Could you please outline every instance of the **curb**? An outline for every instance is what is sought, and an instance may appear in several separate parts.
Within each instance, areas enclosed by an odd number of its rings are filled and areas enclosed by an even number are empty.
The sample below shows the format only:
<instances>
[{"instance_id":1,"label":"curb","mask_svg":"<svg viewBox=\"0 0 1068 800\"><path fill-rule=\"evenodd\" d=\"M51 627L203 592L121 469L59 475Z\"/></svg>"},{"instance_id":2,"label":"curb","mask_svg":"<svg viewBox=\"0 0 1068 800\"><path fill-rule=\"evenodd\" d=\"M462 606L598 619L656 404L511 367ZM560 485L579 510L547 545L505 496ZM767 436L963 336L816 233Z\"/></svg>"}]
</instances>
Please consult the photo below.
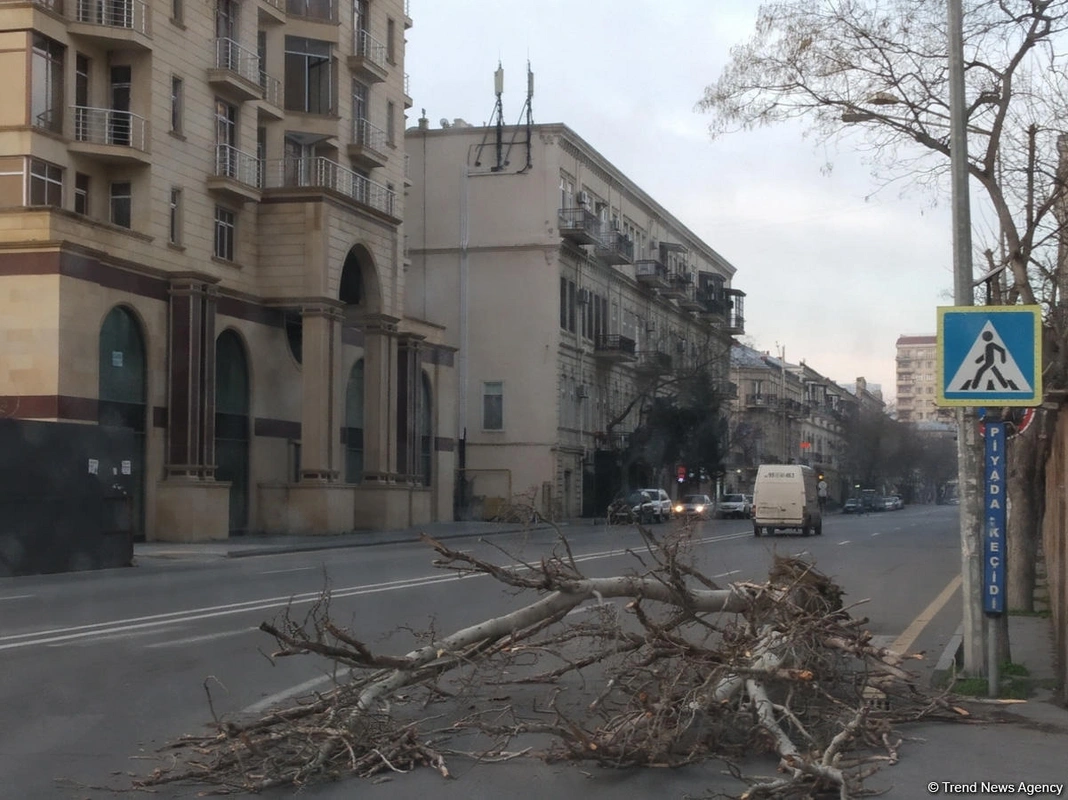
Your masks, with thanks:
<instances>
[{"instance_id":1,"label":"curb","mask_svg":"<svg viewBox=\"0 0 1068 800\"><path fill-rule=\"evenodd\" d=\"M931 676L931 685L935 688L945 688L952 677L956 675L963 657L963 623L957 627L936 664Z\"/></svg>"}]
</instances>

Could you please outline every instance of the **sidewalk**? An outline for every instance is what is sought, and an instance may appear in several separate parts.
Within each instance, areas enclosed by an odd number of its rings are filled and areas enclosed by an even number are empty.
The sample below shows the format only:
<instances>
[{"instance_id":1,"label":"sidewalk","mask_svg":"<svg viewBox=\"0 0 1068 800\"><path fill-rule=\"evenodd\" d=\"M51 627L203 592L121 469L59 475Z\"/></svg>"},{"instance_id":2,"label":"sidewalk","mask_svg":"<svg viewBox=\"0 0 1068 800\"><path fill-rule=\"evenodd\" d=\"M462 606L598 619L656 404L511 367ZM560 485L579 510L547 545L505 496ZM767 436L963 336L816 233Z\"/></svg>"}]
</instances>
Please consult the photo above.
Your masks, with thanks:
<instances>
[{"instance_id":1,"label":"sidewalk","mask_svg":"<svg viewBox=\"0 0 1068 800\"><path fill-rule=\"evenodd\" d=\"M550 530L552 526L546 523L530 525L472 521L431 523L413 528L382 531L365 531L328 535L258 535L234 537L226 540L191 543L163 542L139 542L134 544L134 564L208 560L223 558L236 558L297 552L418 542L422 533L440 540L531 531ZM558 523L561 529L592 526L593 521L580 519Z\"/></svg>"}]
</instances>

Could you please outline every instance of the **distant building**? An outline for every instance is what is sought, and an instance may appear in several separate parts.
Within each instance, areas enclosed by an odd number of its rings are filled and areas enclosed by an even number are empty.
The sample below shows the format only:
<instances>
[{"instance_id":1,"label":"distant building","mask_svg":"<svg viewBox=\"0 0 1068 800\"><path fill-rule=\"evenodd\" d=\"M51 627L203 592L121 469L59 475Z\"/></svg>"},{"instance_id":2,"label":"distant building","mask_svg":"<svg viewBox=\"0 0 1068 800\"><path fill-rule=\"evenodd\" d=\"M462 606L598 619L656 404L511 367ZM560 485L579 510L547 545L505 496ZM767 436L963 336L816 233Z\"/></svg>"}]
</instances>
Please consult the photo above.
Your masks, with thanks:
<instances>
[{"instance_id":1,"label":"distant building","mask_svg":"<svg viewBox=\"0 0 1068 800\"><path fill-rule=\"evenodd\" d=\"M952 409L935 406L937 394L936 355L937 338L933 335L901 335L896 342L897 419L902 422L917 423L934 421L953 424L954 417Z\"/></svg>"},{"instance_id":2,"label":"distant building","mask_svg":"<svg viewBox=\"0 0 1068 800\"><path fill-rule=\"evenodd\" d=\"M406 276L408 313L444 327L447 343L457 349L461 470L465 479L461 513L485 513L487 505L526 496L544 513L556 517L603 514L618 488L650 485L657 475L624 469L628 437L638 424L641 404L632 402L644 392L666 385L682 370L707 365L726 394L729 343L744 330L743 293L730 285L736 269L569 127L562 124L475 127L459 120L431 129L426 119L406 134L412 177L406 224L410 264ZM664 489L675 477L659 476Z\"/></svg>"}]
</instances>

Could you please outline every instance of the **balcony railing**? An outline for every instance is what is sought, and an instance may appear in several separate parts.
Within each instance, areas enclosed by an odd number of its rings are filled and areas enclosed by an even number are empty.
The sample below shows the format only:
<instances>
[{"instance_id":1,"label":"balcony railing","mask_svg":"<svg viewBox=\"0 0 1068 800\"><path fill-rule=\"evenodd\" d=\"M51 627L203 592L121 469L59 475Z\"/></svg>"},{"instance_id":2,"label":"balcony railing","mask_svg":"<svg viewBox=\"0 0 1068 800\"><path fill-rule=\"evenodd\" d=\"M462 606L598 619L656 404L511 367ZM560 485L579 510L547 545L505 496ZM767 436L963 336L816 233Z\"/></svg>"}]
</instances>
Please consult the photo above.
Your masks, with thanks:
<instances>
[{"instance_id":1,"label":"balcony railing","mask_svg":"<svg viewBox=\"0 0 1068 800\"><path fill-rule=\"evenodd\" d=\"M330 22L338 22L337 0L286 0L286 13L293 16L302 17L313 21Z\"/></svg>"},{"instance_id":2,"label":"balcony railing","mask_svg":"<svg viewBox=\"0 0 1068 800\"><path fill-rule=\"evenodd\" d=\"M246 185L261 188L263 181L263 172L262 161L254 155L239 150L231 145L218 144L215 151L215 176L220 177L230 178Z\"/></svg>"},{"instance_id":3,"label":"balcony railing","mask_svg":"<svg viewBox=\"0 0 1068 800\"><path fill-rule=\"evenodd\" d=\"M324 157L294 157L269 161L265 173L266 183L265 188L314 188L327 189L343 195L357 202L391 216L395 214L396 196L394 191Z\"/></svg>"},{"instance_id":4,"label":"balcony railing","mask_svg":"<svg viewBox=\"0 0 1068 800\"><path fill-rule=\"evenodd\" d=\"M77 22L128 30L147 35L149 31L149 5L141 0L77 0L76 15Z\"/></svg>"},{"instance_id":5,"label":"balcony railing","mask_svg":"<svg viewBox=\"0 0 1068 800\"><path fill-rule=\"evenodd\" d=\"M97 144L129 147L145 152L147 147L146 126L146 119L127 111L79 106L74 106L74 137L76 141Z\"/></svg>"},{"instance_id":6,"label":"balcony railing","mask_svg":"<svg viewBox=\"0 0 1068 800\"><path fill-rule=\"evenodd\" d=\"M558 224L561 235L579 244L596 244L600 238L600 219L585 207L559 208L558 217Z\"/></svg>"},{"instance_id":7,"label":"balcony railing","mask_svg":"<svg viewBox=\"0 0 1068 800\"><path fill-rule=\"evenodd\" d=\"M380 152L384 152L387 142L387 136L385 131L375 125L365 118L355 118L353 122L353 143L362 147L371 149Z\"/></svg>"},{"instance_id":8,"label":"balcony railing","mask_svg":"<svg viewBox=\"0 0 1068 800\"><path fill-rule=\"evenodd\" d=\"M264 100L278 108L282 108L282 96L280 79L270 75L262 70L259 70L258 82L264 93Z\"/></svg>"},{"instance_id":9,"label":"balcony railing","mask_svg":"<svg viewBox=\"0 0 1068 800\"><path fill-rule=\"evenodd\" d=\"M387 46L375 38L366 30L359 30L356 34L354 45L355 49L354 55L362 57L371 64L383 71L387 68Z\"/></svg>"},{"instance_id":10,"label":"balcony railing","mask_svg":"<svg viewBox=\"0 0 1068 800\"><path fill-rule=\"evenodd\" d=\"M33 5L50 10L58 14L62 14L64 10L64 0L30 0ZM24 5L28 0L0 0L0 7L7 5Z\"/></svg>"},{"instance_id":11,"label":"balcony railing","mask_svg":"<svg viewBox=\"0 0 1068 800\"><path fill-rule=\"evenodd\" d=\"M635 262L635 273L638 281L645 285L658 288L665 288L668 284L668 275L666 266L657 260L651 259L640 260Z\"/></svg>"},{"instance_id":12,"label":"balcony railing","mask_svg":"<svg viewBox=\"0 0 1068 800\"><path fill-rule=\"evenodd\" d=\"M745 293L740 290L732 289L728 289L726 292L728 299L728 308L726 332L734 335L738 335L744 333L744 303Z\"/></svg>"},{"instance_id":13,"label":"balcony railing","mask_svg":"<svg viewBox=\"0 0 1068 800\"><path fill-rule=\"evenodd\" d=\"M599 355L618 356L632 359L635 355L635 341L627 337L616 334L599 334L595 340L595 354Z\"/></svg>"},{"instance_id":14,"label":"balcony railing","mask_svg":"<svg viewBox=\"0 0 1068 800\"><path fill-rule=\"evenodd\" d=\"M225 69L238 75L253 84L260 85L260 58L258 54L242 46L232 39L226 38L217 38L215 52L215 66L220 69Z\"/></svg>"},{"instance_id":15,"label":"balcony railing","mask_svg":"<svg viewBox=\"0 0 1068 800\"><path fill-rule=\"evenodd\" d=\"M755 408L766 407L777 407L779 404L779 399L777 395L759 394L748 394L745 400L746 406Z\"/></svg>"},{"instance_id":16,"label":"balcony railing","mask_svg":"<svg viewBox=\"0 0 1068 800\"><path fill-rule=\"evenodd\" d=\"M633 255L634 245L632 240L621 232L611 229L603 230L596 247L597 255L606 263L610 265L617 264L629 264L633 262Z\"/></svg>"},{"instance_id":17,"label":"balcony railing","mask_svg":"<svg viewBox=\"0 0 1068 800\"><path fill-rule=\"evenodd\" d=\"M637 353L639 361L638 367L651 372L664 372L669 371L672 367L673 360L671 355L660 351L642 351Z\"/></svg>"}]
</instances>

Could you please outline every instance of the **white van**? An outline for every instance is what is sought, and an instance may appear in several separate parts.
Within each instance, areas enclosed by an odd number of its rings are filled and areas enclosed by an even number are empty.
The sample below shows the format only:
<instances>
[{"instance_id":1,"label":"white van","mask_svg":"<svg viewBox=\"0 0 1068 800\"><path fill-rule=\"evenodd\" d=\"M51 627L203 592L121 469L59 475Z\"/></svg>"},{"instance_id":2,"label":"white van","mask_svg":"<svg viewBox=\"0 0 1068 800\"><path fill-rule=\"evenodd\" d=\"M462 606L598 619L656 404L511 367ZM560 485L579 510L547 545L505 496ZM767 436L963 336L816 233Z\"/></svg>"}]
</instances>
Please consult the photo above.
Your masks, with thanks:
<instances>
[{"instance_id":1,"label":"white van","mask_svg":"<svg viewBox=\"0 0 1068 800\"><path fill-rule=\"evenodd\" d=\"M754 535L759 537L763 533L772 533L781 529L797 529L806 536L813 532L817 535L822 534L822 518L818 500L817 478L813 469L805 465L769 465L759 465L754 489L752 510L753 516Z\"/></svg>"}]
</instances>

